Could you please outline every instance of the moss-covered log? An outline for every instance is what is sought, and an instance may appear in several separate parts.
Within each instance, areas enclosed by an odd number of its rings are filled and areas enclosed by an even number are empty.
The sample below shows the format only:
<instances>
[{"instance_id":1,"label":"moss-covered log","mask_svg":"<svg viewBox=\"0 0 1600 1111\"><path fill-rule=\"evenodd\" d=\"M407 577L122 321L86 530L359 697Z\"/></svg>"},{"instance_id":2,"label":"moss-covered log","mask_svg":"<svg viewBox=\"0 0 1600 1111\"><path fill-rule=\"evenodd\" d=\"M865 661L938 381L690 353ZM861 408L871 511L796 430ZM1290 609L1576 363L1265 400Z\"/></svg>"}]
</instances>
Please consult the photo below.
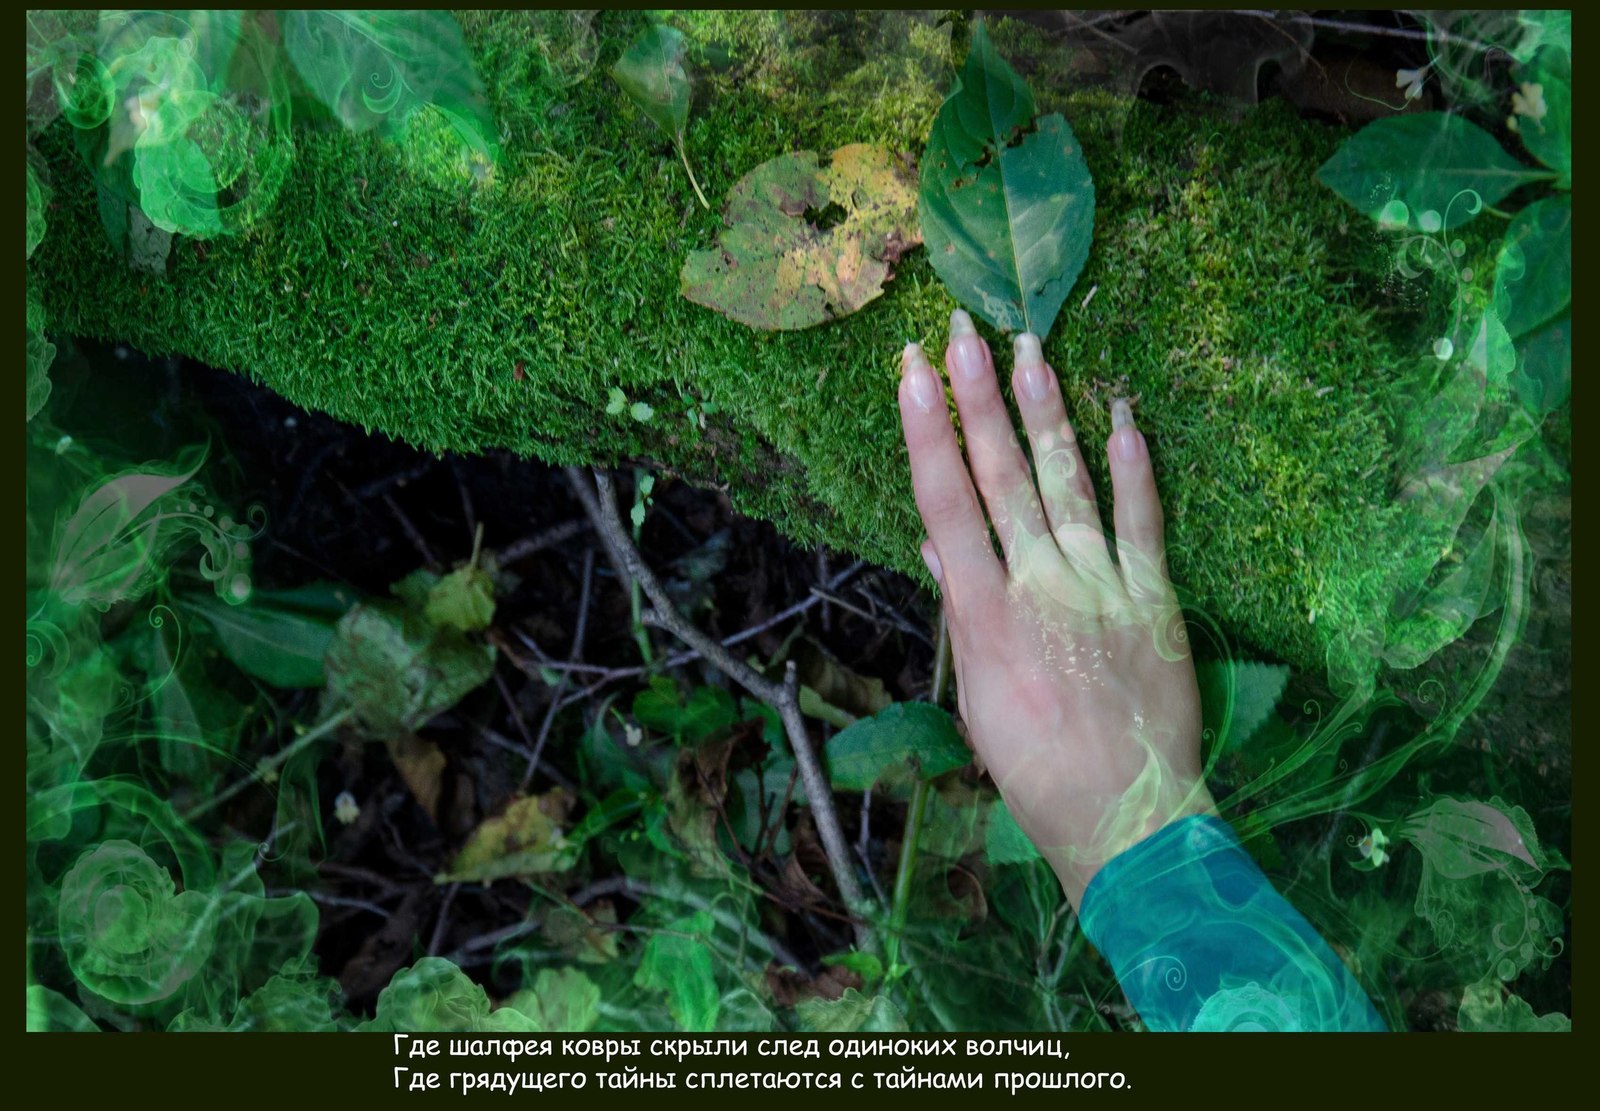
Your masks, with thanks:
<instances>
[{"instance_id":1,"label":"moss-covered log","mask_svg":"<svg viewBox=\"0 0 1600 1111\"><path fill-rule=\"evenodd\" d=\"M684 256L715 241L720 215L699 207L671 142L632 106L603 72L640 24L631 12L599 16L598 65L569 88L550 82L526 15L462 15L500 132L504 154L490 182L450 189L418 173L382 138L297 122L292 170L270 218L238 237L175 242L165 278L134 270L112 252L99 225L93 184L62 121L37 139L54 191L49 233L29 269L58 333L121 339L153 353L179 353L255 377L294 401L437 451L513 450L563 464L643 460L696 482L724 485L738 508L774 521L799 541L825 543L921 576L917 520L895 405L899 353L908 339L941 349L951 301L920 250L905 256L884 295L843 321L795 333L759 333L685 300L677 288ZM1072 88L1067 59L1030 29L1006 22L993 35L1048 111L1064 111L1084 145L1098 196L1091 258L1046 345L1085 444L1103 443L1113 391L1136 397L1169 513L1173 574L1227 630L1298 663L1316 665L1381 584L1388 547L1397 356L1360 277L1373 237L1312 175L1343 135L1272 103L1245 114L1194 103L1173 109ZM867 49L884 34L872 15L780 18L721 12L685 18L688 34L729 44L731 65L698 75L685 153L714 202L755 165L785 152L872 141L917 154L949 78L935 37L916 27L894 50ZM1107 491L1102 453L1089 452L1098 489ZM613 388L631 404L608 414Z\"/></svg>"}]
</instances>

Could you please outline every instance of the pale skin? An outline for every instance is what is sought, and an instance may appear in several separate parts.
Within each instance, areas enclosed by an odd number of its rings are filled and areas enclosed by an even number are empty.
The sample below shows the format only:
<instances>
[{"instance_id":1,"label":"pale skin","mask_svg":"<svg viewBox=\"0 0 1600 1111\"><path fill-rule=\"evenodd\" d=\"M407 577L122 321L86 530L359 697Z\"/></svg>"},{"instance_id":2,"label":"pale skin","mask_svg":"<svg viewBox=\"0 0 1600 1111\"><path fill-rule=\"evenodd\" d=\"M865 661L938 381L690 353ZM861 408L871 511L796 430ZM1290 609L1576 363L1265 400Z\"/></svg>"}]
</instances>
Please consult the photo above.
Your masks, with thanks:
<instances>
[{"instance_id":1,"label":"pale skin","mask_svg":"<svg viewBox=\"0 0 1600 1111\"><path fill-rule=\"evenodd\" d=\"M1164 522L1146 442L1125 401L1113 402L1113 431L1106 445L1113 487L1115 540L1108 542L1055 372L1044 362L1037 337L1022 333L1015 341L1013 385L1038 478L1036 484L1001 393L992 355L965 312L953 313L945 364L965 439L965 459L950 418L943 382L918 344L903 353L899 402L918 508L928 535L922 553L940 586L952 643L960 712L969 739L1022 828L1051 864L1075 908L1100 865L1180 816L1214 810L1200 767L1201 710L1195 671L1165 559ZM1005 558L996 555L990 536L991 522Z\"/></svg>"}]
</instances>

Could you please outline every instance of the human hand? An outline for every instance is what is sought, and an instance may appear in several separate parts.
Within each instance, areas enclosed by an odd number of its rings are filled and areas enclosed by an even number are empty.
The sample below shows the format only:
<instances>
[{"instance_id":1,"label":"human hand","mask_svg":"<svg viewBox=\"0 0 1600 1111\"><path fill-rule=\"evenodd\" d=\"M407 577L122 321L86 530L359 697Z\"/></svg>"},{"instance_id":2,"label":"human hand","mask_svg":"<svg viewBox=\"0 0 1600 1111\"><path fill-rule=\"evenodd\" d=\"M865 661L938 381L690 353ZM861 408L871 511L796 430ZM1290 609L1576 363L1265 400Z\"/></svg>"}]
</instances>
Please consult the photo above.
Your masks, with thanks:
<instances>
[{"instance_id":1,"label":"human hand","mask_svg":"<svg viewBox=\"0 0 1600 1111\"><path fill-rule=\"evenodd\" d=\"M916 343L904 349L899 401L917 501L928 535L922 553L941 589L954 655L959 711L970 739L1018 822L1054 869L1075 907L1098 867L1178 817L1214 808L1201 773L1199 693L1182 614L1167 574L1162 513L1146 444L1125 401L1113 402L1113 432L1107 444L1114 493L1115 563L1054 371L1044 363L1038 338L1024 333L1016 337L1014 386L1039 480L1035 486L999 388L991 354L963 310L953 313L946 362L971 464L970 476L949 417L943 383ZM994 553L979 494L1004 551L1004 563Z\"/></svg>"}]
</instances>

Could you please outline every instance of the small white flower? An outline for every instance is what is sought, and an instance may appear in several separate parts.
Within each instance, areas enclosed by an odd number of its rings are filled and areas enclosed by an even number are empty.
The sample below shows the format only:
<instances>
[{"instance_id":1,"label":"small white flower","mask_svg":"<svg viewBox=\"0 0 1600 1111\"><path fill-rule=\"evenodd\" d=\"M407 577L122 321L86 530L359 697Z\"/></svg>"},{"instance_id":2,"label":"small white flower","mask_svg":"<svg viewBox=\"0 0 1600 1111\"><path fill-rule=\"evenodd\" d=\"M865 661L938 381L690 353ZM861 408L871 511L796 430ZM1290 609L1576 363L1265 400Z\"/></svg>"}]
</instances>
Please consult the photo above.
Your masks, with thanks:
<instances>
[{"instance_id":1,"label":"small white flower","mask_svg":"<svg viewBox=\"0 0 1600 1111\"><path fill-rule=\"evenodd\" d=\"M643 732L640 727L632 723L624 723L625 733L625 742L630 747L636 747L641 744L643 737Z\"/></svg>"},{"instance_id":2,"label":"small white flower","mask_svg":"<svg viewBox=\"0 0 1600 1111\"><path fill-rule=\"evenodd\" d=\"M1395 88L1401 88L1421 84L1426 72L1426 67L1415 69L1400 69L1396 71Z\"/></svg>"},{"instance_id":3,"label":"small white flower","mask_svg":"<svg viewBox=\"0 0 1600 1111\"><path fill-rule=\"evenodd\" d=\"M1408 86L1405 95L1407 101L1418 99L1422 92L1423 82L1419 79Z\"/></svg>"},{"instance_id":4,"label":"small white flower","mask_svg":"<svg viewBox=\"0 0 1600 1111\"><path fill-rule=\"evenodd\" d=\"M1540 121L1547 115L1548 109L1541 84L1524 82L1512 95L1512 108L1514 116L1522 116L1536 122Z\"/></svg>"},{"instance_id":5,"label":"small white flower","mask_svg":"<svg viewBox=\"0 0 1600 1111\"><path fill-rule=\"evenodd\" d=\"M347 826L355 822L359 817L361 812L358 804L352 793L347 790L341 792L335 800L334 816L338 821Z\"/></svg>"},{"instance_id":6,"label":"small white flower","mask_svg":"<svg viewBox=\"0 0 1600 1111\"><path fill-rule=\"evenodd\" d=\"M1454 350L1453 341L1447 337L1441 337L1433 344L1433 351L1437 359L1442 362L1449 360L1453 354Z\"/></svg>"}]
</instances>

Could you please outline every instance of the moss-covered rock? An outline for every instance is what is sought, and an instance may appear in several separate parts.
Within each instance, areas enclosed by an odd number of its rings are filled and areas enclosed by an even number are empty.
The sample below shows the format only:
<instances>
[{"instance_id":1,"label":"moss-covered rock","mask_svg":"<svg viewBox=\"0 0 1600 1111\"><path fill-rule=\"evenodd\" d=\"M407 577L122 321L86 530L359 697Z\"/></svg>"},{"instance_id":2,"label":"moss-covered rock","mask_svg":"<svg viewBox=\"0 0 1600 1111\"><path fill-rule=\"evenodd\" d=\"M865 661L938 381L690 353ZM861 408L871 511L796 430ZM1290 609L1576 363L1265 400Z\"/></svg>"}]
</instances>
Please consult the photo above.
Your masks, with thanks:
<instances>
[{"instance_id":1,"label":"moss-covered rock","mask_svg":"<svg viewBox=\"0 0 1600 1111\"><path fill-rule=\"evenodd\" d=\"M699 207L670 141L631 105L604 73L640 24L631 12L598 17L598 64L576 85L553 83L526 14L462 15L500 127L503 157L489 182L450 188L415 170L390 143L328 127L297 127L293 170L271 218L238 238L176 242L164 281L116 259L98 225L93 186L61 122L39 139L55 191L50 233L29 266L57 330L177 353L251 375L296 402L441 452L503 448L561 463L645 460L697 482L724 485L739 509L777 521L784 530L921 576L917 520L895 405L899 353L908 339L941 348L952 302L919 249L903 259L884 296L838 323L795 333L756 333L678 295L684 256L714 242L720 217ZM1176 110L1071 88L1070 61L1027 27L999 25L995 43L1033 85L1042 111L1064 111L1082 141L1097 188L1096 238L1088 264L1046 344L1085 444L1104 442L1111 393L1135 395L1169 514L1173 574L1226 629L1296 662L1315 665L1380 587L1389 529L1393 390L1401 361L1361 289L1374 238L1312 175L1343 135L1271 102L1247 114L1196 104ZM751 168L783 152L873 141L917 154L950 76L947 36L885 15L793 17L711 12L681 22L693 40L726 47L726 64L698 71L686 153L714 202ZM1089 453L1099 490L1108 490L1102 453ZM631 404L608 414L614 388Z\"/></svg>"}]
</instances>

